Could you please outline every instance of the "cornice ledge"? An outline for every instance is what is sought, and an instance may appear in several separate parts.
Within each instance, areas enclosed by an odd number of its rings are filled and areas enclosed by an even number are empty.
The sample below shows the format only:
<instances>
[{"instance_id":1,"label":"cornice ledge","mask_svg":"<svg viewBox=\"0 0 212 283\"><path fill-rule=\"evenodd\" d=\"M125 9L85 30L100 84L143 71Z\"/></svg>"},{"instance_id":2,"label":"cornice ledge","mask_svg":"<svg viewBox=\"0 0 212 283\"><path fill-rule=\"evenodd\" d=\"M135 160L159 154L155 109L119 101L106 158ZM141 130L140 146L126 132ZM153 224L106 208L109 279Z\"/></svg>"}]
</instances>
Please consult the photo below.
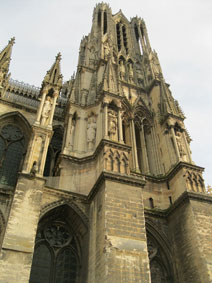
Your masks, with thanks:
<instances>
[{"instance_id":1,"label":"cornice ledge","mask_svg":"<svg viewBox=\"0 0 212 283\"><path fill-rule=\"evenodd\" d=\"M167 216L169 216L179 207L183 204L183 203L188 202L191 200L194 200L202 202L208 202L212 204L212 197L208 195L200 193L195 192L191 192L185 191L167 210L166 213Z\"/></svg>"},{"instance_id":2,"label":"cornice ledge","mask_svg":"<svg viewBox=\"0 0 212 283\"><path fill-rule=\"evenodd\" d=\"M204 170L204 168L190 163L184 162L180 161L182 162L179 162L171 169L170 170L167 174L162 176L158 176L144 175L146 180L150 180L150 181L158 183L163 182L169 181L178 173L180 169L185 168L191 169L203 172Z\"/></svg>"},{"instance_id":3,"label":"cornice ledge","mask_svg":"<svg viewBox=\"0 0 212 283\"><path fill-rule=\"evenodd\" d=\"M130 152L131 148L132 147L125 144L123 144L109 140L105 139L102 139L101 141L94 152L94 153L88 156L82 157L71 156L66 154L62 154L60 155L62 158L71 160L77 163L81 163L96 159L96 158L99 153L103 148L106 145L112 146L114 149L114 147L118 149L123 149L129 152Z\"/></svg>"},{"instance_id":4,"label":"cornice ledge","mask_svg":"<svg viewBox=\"0 0 212 283\"><path fill-rule=\"evenodd\" d=\"M35 180L44 181L42 182L46 183L46 179L44 177L33 175L29 173L21 172L18 173L20 177L23 177L30 180Z\"/></svg>"},{"instance_id":5,"label":"cornice ledge","mask_svg":"<svg viewBox=\"0 0 212 283\"><path fill-rule=\"evenodd\" d=\"M55 188L49 186L45 186L44 188L44 192L48 192L55 195L62 197L68 198L74 200L79 200L85 202L87 202L87 195L83 195L79 193L75 192L69 191L64 190Z\"/></svg>"},{"instance_id":6,"label":"cornice ledge","mask_svg":"<svg viewBox=\"0 0 212 283\"><path fill-rule=\"evenodd\" d=\"M185 191L168 209L163 209L165 210L154 208L156 209L151 209L145 208L144 210L146 215L162 218L164 218L168 217L179 207L184 203L187 201L188 203L191 199L192 200L203 202L206 202L212 204L212 196L205 194L200 193L192 192Z\"/></svg>"},{"instance_id":7,"label":"cornice ledge","mask_svg":"<svg viewBox=\"0 0 212 283\"><path fill-rule=\"evenodd\" d=\"M108 180L117 181L115 182L127 184L134 186L138 186L142 188L145 186L146 182L144 178L139 178L126 175L123 175L118 173L114 173L106 171L103 171L97 180L90 192L88 196L88 200L92 200L95 195L103 182L103 181Z\"/></svg>"}]
</instances>

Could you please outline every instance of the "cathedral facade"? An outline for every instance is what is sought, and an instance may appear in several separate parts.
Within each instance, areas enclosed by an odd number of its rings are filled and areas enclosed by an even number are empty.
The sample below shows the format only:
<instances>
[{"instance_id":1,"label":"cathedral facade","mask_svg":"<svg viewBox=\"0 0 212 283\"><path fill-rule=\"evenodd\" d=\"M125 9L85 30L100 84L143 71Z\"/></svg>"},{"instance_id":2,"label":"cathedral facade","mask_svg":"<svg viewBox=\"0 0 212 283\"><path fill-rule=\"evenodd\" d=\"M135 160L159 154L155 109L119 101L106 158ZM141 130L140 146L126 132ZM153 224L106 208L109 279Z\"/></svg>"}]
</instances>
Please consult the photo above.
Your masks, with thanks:
<instances>
[{"instance_id":1,"label":"cathedral facade","mask_svg":"<svg viewBox=\"0 0 212 283\"><path fill-rule=\"evenodd\" d=\"M107 4L101 3L94 8L91 32L81 40L77 70L69 81L64 82L60 68L61 54L57 55L53 64L45 76L39 88L10 79L9 67L14 41L13 37L0 54L0 256L0 283L70 283L136 282L169 283L202 283L212 282L212 197L206 192L202 175L203 169L193 162L190 149L190 137L184 125L185 116L164 78L157 54L151 47L144 19L134 17L129 21L120 11L114 15Z\"/></svg>"}]
</instances>

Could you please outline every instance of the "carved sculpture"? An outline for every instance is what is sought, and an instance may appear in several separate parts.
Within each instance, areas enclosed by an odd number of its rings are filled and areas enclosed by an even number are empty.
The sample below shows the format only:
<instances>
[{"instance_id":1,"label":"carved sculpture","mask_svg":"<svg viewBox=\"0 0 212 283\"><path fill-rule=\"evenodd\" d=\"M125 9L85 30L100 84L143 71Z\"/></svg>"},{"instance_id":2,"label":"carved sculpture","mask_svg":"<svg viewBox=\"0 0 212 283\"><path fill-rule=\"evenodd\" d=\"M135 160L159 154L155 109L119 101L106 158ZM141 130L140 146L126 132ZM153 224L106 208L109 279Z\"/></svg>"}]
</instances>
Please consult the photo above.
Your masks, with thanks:
<instances>
[{"instance_id":1,"label":"carved sculpture","mask_svg":"<svg viewBox=\"0 0 212 283\"><path fill-rule=\"evenodd\" d=\"M88 150L92 150L95 144L96 132L96 120L95 116L91 116L90 118L89 116L87 127L87 138L88 146Z\"/></svg>"},{"instance_id":2,"label":"carved sculpture","mask_svg":"<svg viewBox=\"0 0 212 283\"><path fill-rule=\"evenodd\" d=\"M176 136L176 140L178 147L180 155L180 157L184 157L185 154L186 156L186 154L182 138L181 134L178 130L175 135Z\"/></svg>"},{"instance_id":3,"label":"carved sculpture","mask_svg":"<svg viewBox=\"0 0 212 283\"><path fill-rule=\"evenodd\" d=\"M123 80L125 79L125 68L123 60L121 60L120 63L120 79Z\"/></svg>"},{"instance_id":4,"label":"carved sculpture","mask_svg":"<svg viewBox=\"0 0 212 283\"><path fill-rule=\"evenodd\" d=\"M49 115L51 110L52 105L51 104L51 97L49 96L47 96L42 110L41 119L41 125L46 126L48 122Z\"/></svg>"},{"instance_id":5,"label":"carved sculpture","mask_svg":"<svg viewBox=\"0 0 212 283\"><path fill-rule=\"evenodd\" d=\"M0 68L0 84L1 86L4 78L4 74L2 70Z\"/></svg>"},{"instance_id":6,"label":"carved sculpture","mask_svg":"<svg viewBox=\"0 0 212 283\"><path fill-rule=\"evenodd\" d=\"M83 91L82 89L81 103L83 106L86 105L87 102L88 90L84 89Z\"/></svg>"},{"instance_id":7,"label":"carved sculpture","mask_svg":"<svg viewBox=\"0 0 212 283\"><path fill-rule=\"evenodd\" d=\"M96 61L95 48L94 50L93 46L91 49L89 49L90 52L89 65L92 69L95 65L96 63Z\"/></svg>"},{"instance_id":8,"label":"carved sculpture","mask_svg":"<svg viewBox=\"0 0 212 283\"><path fill-rule=\"evenodd\" d=\"M117 115L115 111L113 110L109 110L108 113L108 131L110 139L114 140L116 138L117 132Z\"/></svg>"},{"instance_id":9,"label":"carved sculpture","mask_svg":"<svg viewBox=\"0 0 212 283\"><path fill-rule=\"evenodd\" d=\"M131 62L129 64L129 81L132 82L133 82L134 73L133 70L133 66Z\"/></svg>"},{"instance_id":10,"label":"carved sculpture","mask_svg":"<svg viewBox=\"0 0 212 283\"><path fill-rule=\"evenodd\" d=\"M74 139L75 129L76 123L75 119L72 119L72 121L70 133L70 143L69 141L70 150L73 150L74 143Z\"/></svg>"},{"instance_id":11,"label":"carved sculpture","mask_svg":"<svg viewBox=\"0 0 212 283\"><path fill-rule=\"evenodd\" d=\"M110 55L110 48L108 43L107 41L104 45L104 59L107 60L108 60L108 58Z\"/></svg>"},{"instance_id":12,"label":"carved sculpture","mask_svg":"<svg viewBox=\"0 0 212 283\"><path fill-rule=\"evenodd\" d=\"M37 161L34 161L31 169L30 174L33 176L35 176L38 171Z\"/></svg>"},{"instance_id":13,"label":"carved sculpture","mask_svg":"<svg viewBox=\"0 0 212 283\"><path fill-rule=\"evenodd\" d=\"M150 60L152 67L152 69L154 73L156 79L157 79L159 78L161 73L160 66L158 60L155 55L153 55L151 61Z\"/></svg>"}]
</instances>

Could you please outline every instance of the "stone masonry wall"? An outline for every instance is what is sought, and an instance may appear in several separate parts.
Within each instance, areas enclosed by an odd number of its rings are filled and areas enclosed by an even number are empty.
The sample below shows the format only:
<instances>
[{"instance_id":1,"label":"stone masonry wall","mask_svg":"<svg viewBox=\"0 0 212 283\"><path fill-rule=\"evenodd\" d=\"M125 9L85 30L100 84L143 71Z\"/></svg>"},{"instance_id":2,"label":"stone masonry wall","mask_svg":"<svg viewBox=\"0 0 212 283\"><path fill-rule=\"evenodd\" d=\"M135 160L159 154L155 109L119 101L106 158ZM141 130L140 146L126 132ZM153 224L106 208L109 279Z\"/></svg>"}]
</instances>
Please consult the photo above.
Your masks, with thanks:
<instances>
[{"instance_id":1,"label":"stone masonry wall","mask_svg":"<svg viewBox=\"0 0 212 283\"><path fill-rule=\"evenodd\" d=\"M106 252L107 280L108 283L117 282L150 282L149 261L147 251L146 236L142 195L142 188L111 181L106 181L105 192L105 211L106 241L105 254Z\"/></svg>"},{"instance_id":2,"label":"stone masonry wall","mask_svg":"<svg viewBox=\"0 0 212 283\"><path fill-rule=\"evenodd\" d=\"M205 266L203 267L208 270L206 271L209 277L209 281L207 282L212 282L212 199L211 197L211 202L191 201L192 208L194 215L194 222L198 237L199 241L199 247L201 254L201 258Z\"/></svg>"},{"instance_id":3,"label":"stone masonry wall","mask_svg":"<svg viewBox=\"0 0 212 283\"><path fill-rule=\"evenodd\" d=\"M187 198L171 213L168 219L169 233L170 239L172 243L172 247L173 255L175 259L176 263L176 267L178 279L178 282L183 283L189 283L193 282L198 283L203 283L210 282L206 271L206 267L203 261L202 255L200 247L201 243L200 241L197 223L198 220L195 219L194 212L190 202Z\"/></svg>"}]
</instances>

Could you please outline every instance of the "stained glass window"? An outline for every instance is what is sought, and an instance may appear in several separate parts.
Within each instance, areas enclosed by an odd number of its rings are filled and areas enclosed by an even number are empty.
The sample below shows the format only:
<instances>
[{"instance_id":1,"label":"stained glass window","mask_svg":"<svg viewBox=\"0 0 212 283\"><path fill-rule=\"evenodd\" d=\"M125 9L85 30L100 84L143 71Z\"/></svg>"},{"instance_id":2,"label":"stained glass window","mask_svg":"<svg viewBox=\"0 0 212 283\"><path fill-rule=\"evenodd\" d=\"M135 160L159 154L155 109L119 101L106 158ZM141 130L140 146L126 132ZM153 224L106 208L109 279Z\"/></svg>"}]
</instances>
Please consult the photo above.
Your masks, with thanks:
<instances>
[{"instance_id":1,"label":"stained glass window","mask_svg":"<svg viewBox=\"0 0 212 283\"><path fill-rule=\"evenodd\" d=\"M77 264L77 260L76 256L72 250L70 249L72 248L66 248L58 255L56 265L56 278L55 283L75 283L76 281Z\"/></svg>"},{"instance_id":2,"label":"stained glass window","mask_svg":"<svg viewBox=\"0 0 212 283\"><path fill-rule=\"evenodd\" d=\"M32 266L30 278L30 283L74 283L76 282L79 263L78 260L76 247L74 239L72 235L65 226L57 223L53 223L38 231L36 238L36 243Z\"/></svg>"},{"instance_id":3,"label":"stained glass window","mask_svg":"<svg viewBox=\"0 0 212 283\"><path fill-rule=\"evenodd\" d=\"M14 186L16 182L17 176L17 174L20 168L20 164L23 158L24 148L24 136L22 132L17 126L10 124L9 124L0 129L0 183L5 185Z\"/></svg>"},{"instance_id":4,"label":"stained glass window","mask_svg":"<svg viewBox=\"0 0 212 283\"><path fill-rule=\"evenodd\" d=\"M30 283L45 283L50 282L50 276L51 260L52 260L50 252L46 244L40 244L39 246L35 248L35 250L33 258L33 263L31 271Z\"/></svg>"}]
</instances>

